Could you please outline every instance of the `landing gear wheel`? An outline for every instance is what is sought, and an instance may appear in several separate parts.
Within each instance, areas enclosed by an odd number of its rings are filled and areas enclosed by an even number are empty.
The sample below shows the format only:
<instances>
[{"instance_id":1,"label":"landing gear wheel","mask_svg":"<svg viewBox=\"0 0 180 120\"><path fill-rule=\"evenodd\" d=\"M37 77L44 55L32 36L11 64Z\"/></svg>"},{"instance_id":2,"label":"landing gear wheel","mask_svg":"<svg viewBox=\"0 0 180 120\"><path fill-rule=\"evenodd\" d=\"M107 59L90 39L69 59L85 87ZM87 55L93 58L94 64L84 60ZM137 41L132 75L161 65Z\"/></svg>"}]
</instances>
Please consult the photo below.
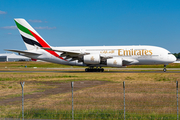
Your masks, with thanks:
<instances>
[{"instance_id":1,"label":"landing gear wheel","mask_svg":"<svg viewBox=\"0 0 180 120\"><path fill-rule=\"evenodd\" d=\"M166 69L166 65L164 65L163 73L164 72L168 71Z\"/></svg>"},{"instance_id":2,"label":"landing gear wheel","mask_svg":"<svg viewBox=\"0 0 180 120\"><path fill-rule=\"evenodd\" d=\"M101 70L100 68L100 72L104 72L104 71L103 67Z\"/></svg>"},{"instance_id":3,"label":"landing gear wheel","mask_svg":"<svg viewBox=\"0 0 180 120\"><path fill-rule=\"evenodd\" d=\"M163 70L163 72L166 72L167 71L165 67Z\"/></svg>"},{"instance_id":4,"label":"landing gear wheel","mask_svg":"<svg viewBox=\"0 0 180 120\"><path fill-rule=\"evenodd\" d=\"M87 68L86 67L85 72L104 72L104 69L103 68L97 69Z\"/></svg>"},{"instance_id":5,"label":"landing gear wheel","mask_svg":"<svg viewBox=\"0 0 180 120\"><path fill-rule=\"evenodd\" d=\"M86 67L85 72L89 72L89 69L87 68Z\"/></svg>"}]
</instances>

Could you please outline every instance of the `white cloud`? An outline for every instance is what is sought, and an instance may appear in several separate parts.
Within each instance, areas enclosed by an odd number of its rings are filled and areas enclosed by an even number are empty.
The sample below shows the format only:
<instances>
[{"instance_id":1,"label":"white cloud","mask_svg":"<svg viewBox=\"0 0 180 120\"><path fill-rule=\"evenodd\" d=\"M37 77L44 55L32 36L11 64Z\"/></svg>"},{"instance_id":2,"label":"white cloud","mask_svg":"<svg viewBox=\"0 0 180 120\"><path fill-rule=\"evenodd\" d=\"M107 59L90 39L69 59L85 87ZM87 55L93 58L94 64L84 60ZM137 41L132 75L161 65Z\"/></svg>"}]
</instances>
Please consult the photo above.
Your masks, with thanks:
<instances>
[{"instance_id":1,"label":"white cloud","mask_svg":"<svg viewBox=\"0 0 180 120\"><path fill-rule=\"evenodd\" d=\"M30 22L41 23L43 21L39 20L27 20Z\"/></svg>"},{"instance_id":2,"label":"white cloud","mask_svg":"<svg viewBox=\"0 0 180 120\"><path fill-rule=\"evenodd\" d=\"M7 14L7 12L3 11L0 10L0 14Z\"/></svg>"},{"instance_id":3,"label":"white cloud","mask_svg":"<svg viewBox=\"0 0 180 120\"><path fill-rule=\"evenodd\" d=\"M51 27L45 26L47 27L33 27L36 29L48 29L48 30L52 29L56 29L56 27Z\"/></svg>"},{"instance_id":4,"label":"white cloud","mask_svg":"<svg viewBox=\"0 0 180 120\"><path fill-rule=\"evenodd\" d=\"M17 29L17 26L4 26L6 27L1 27L1 29Z\"/></svg>"}]
</instances>

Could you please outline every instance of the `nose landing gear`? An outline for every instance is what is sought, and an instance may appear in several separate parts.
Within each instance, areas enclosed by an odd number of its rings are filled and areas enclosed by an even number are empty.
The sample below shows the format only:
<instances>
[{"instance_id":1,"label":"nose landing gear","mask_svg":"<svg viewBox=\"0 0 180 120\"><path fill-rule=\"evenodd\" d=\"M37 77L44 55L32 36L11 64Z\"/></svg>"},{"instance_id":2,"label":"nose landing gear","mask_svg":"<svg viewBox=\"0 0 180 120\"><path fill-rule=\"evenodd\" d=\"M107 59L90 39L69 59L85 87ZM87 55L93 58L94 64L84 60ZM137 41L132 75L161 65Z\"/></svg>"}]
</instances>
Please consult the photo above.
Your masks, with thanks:
<instances>
[{"instance_id":1,"label":"nose landing gear","mask_svg":"<svg viewBox=\"0 0 180 120\"><path fill-rule=\"evenodd\" d=\"M163 73L164 72L168 71L166 69L166 65L164 65Z\"/></svg>"}]
</instances>

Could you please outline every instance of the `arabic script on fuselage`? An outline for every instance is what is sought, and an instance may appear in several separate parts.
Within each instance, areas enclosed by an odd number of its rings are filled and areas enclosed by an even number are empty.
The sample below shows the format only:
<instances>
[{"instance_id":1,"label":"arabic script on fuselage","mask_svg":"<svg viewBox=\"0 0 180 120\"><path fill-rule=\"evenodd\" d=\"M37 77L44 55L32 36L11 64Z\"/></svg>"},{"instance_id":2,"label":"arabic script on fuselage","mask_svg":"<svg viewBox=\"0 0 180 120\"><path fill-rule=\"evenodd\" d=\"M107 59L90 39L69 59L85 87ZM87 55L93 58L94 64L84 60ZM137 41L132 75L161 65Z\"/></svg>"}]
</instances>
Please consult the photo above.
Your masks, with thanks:
<instances>
[{"instance_id":1,"label":"arabic script on fuselage","mask_svg":"<svg viewBox=\"0 0 180 120\"><path fill-rule=\"evenodd\" d=\"M138 49L134 50L134 49L125 50L127 49L118 49L117 52L118 50L118 55L121 56L134 56L132 55L137 56L141 55L148 56L149 56L153 54L152 51L152 50ZM115 50L104 50L99 52L102 54L114 54L115 52Z\"/></svg>"}]
</instances>

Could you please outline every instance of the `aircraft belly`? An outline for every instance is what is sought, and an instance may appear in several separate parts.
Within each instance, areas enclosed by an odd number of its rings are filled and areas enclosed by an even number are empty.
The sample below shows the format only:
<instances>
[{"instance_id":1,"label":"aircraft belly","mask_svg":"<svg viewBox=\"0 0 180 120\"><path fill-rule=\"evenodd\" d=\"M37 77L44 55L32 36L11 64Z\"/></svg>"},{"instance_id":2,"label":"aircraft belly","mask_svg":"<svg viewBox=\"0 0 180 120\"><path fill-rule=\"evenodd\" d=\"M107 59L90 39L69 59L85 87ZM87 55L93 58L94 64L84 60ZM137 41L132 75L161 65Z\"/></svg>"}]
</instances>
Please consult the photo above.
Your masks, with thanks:
<instances>
[{"instance_id":1,"label":"aircraft belly","mask_svg":"<svg viewBox=\"0 0 180 120\"><path fill-rule=\"evenodd\" d=\"M136 59L139 61L138 65L146 65L159 64L167 64L167 61L159 58L159 57L155 58L150 58L152 59L148 58L142 58Z\"/></svg>"}]
</instances>

